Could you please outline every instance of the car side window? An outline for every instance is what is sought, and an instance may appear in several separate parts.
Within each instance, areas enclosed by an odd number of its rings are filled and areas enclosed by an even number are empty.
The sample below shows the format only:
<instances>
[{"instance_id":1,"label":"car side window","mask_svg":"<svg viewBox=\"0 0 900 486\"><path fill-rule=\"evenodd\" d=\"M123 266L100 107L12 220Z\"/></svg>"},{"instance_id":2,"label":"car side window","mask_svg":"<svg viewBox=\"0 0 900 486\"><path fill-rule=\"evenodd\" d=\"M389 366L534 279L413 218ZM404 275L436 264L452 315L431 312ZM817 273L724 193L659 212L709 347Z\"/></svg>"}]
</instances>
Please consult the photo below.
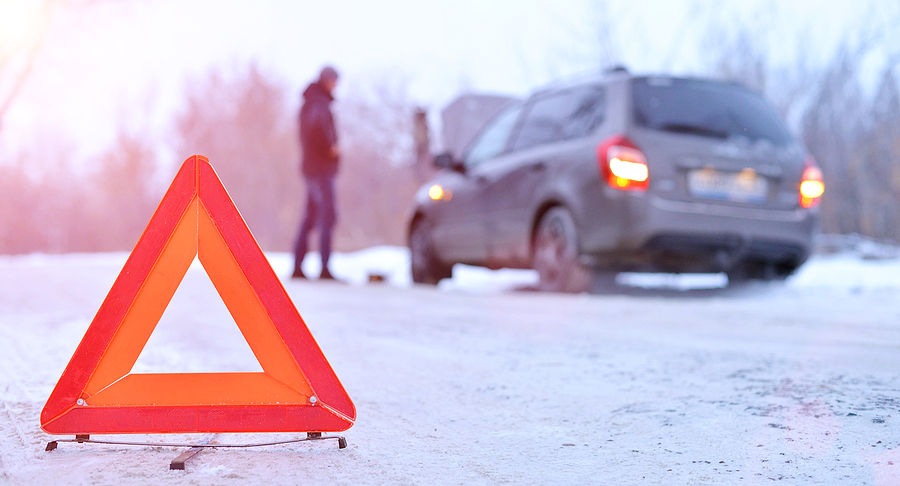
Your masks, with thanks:
<instances>
[{"instance_id":1,"label":"car side window","mask_svg":"<svg viewBox=\"0 0 900 486\"><path fill-rule=\"evenodd\" d=\"M536 99L530 103L525 118L513 144L513 150L519 150L547 143L578 138L588 135L602 122L605 107L604 90L598 86L586 86L567 90L555 93Z\"/></svg>"},{"instance_id":2,"label":"car side window","mask_svg":"<svg viewBox=\"0 0 900 486\"><path fill-rule=\"evenodd\" d=\"M522 105L518 104L508 108L493 119L470 146L464 160L467 167L472 167L486 160L501 154L506 148L509 137L522 111Z\"/></svg>"}]
</instances>

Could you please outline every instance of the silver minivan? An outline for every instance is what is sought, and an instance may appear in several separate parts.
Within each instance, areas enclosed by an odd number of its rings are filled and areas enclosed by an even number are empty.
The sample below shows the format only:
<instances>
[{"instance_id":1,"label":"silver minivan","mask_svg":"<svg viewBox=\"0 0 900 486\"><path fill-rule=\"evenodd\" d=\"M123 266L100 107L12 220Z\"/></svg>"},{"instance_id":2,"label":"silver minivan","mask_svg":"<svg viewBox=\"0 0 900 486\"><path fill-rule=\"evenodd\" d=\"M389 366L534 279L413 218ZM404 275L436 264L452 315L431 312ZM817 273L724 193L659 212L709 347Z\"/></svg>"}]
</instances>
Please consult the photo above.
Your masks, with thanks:
<instances>
[{"instance_id":1,"label":"silver minivan","mask_svg":"<svg viewBox=\"0 0 900 486\"><path fill-rule=\"evenodd\" d=\"M770 105L759 95L739 85L711 80L662 76L633 76L620 69L599 78L536 92L523 102L512 102L487 123L459 158L444 153L434 158L441 170L418 191L409 229L413 281L433 284L450 276L453 263L537 269L543 290L571 292L586 291L597 276L623 271L726 272L730 281L785 278L797 269L809 256L818 221L817 206L824 190L820 169Z\"/></svg>"}]
</instances>

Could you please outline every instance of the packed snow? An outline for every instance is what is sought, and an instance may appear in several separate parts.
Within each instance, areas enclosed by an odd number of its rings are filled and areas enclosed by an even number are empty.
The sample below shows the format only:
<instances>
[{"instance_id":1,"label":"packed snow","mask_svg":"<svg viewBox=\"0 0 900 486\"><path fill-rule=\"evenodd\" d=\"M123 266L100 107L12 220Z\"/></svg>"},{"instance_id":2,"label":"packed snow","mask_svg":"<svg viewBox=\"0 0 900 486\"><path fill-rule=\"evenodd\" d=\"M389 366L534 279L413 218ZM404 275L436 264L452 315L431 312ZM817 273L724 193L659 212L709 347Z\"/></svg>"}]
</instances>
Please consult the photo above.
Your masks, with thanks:
<instances>
[{"instance_id":1,"label":"packed snow","mask_svg":"<svg viewBox=\"0 0 900 486\"><path fill-rule=\"evenodd\" d=\"M588 296L533 293L535 273L521 270L492 271L456 265L453 277L436 288L411 285L405 249L381 247L334 257L332 270L344 283L290 280L291 255L271 254L270 262L359 410L356 424L344 434L350 446L342 451L331 441L259 448L207 450L189 460L185 471L169 471L168 465L184 448L61 443L56 451L43 451L51 437L39 430L39 412L125 260L126 254L0 256L0 484L286 484L609 484L622 485L815 484L900 485L900 331L900 259L865 259L848 252L815 257L788 281L727 288L725 275L618 275L615 285ZM136 364L135 372L259 371L259 367L200 265L193 265ZM254 442L297 437L303 434L220 434L214 437L201 435L101 437L162 442L213 440L222 443ZM318 276L317 258L311 254L303 264L307 275Z\"/></svg>"}]
</instances>

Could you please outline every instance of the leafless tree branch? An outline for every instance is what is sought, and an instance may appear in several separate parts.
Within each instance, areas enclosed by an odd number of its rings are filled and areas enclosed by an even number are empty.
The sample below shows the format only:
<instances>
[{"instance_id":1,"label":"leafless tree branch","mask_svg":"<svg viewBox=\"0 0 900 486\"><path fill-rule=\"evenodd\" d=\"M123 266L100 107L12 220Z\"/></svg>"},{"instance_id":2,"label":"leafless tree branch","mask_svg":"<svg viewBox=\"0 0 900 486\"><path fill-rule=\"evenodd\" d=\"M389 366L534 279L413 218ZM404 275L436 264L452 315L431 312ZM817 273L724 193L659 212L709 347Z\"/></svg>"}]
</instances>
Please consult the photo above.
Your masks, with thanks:
<instances>
[{"instance_id":1,"label":"leafless tree branch","mask_svg":"<svg viewBox=\"0 0 900 486\"><path fill-rule=\"evenodd\" d=\"M33 70L35 62L46 42L52 16L59 8L66 7L81 8L95 5L109 0L45 0L40 9L38 31L23 53L17 55L15 51L0 54L0 79L11 78L11 80L7 83L10 87L8 91L0 96L0 130L3 130L3 123L6 115L23 88ZM17 57L21 60L22 67L17 70L13 68L14 61Z\"/></svg>"}]
</instances>

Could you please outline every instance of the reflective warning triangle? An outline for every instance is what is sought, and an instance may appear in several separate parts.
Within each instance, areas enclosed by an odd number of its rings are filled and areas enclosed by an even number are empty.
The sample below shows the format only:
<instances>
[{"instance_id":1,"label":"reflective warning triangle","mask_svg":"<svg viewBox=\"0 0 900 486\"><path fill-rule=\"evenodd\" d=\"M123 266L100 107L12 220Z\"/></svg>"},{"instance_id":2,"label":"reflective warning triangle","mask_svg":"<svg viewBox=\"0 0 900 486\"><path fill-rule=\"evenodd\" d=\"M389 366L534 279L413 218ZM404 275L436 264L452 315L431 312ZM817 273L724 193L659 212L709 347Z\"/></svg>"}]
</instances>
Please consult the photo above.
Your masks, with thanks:
<instances>
[{"instance_id":1,"label":"reflective warning triangle","mask_svg":"<svg viewBox=\"0 0 900 486\"><path fill-rule=\"evenodd\" d=\"M208 161L204 156L192 156L183 164L72 357L41 413L41 429L53 434L229 432L324 432L347 430L356 418L355 408ZM200 261L264 371L260 373L130 373L133 366L195 257Z\"/></svg>"}]
</instances>

